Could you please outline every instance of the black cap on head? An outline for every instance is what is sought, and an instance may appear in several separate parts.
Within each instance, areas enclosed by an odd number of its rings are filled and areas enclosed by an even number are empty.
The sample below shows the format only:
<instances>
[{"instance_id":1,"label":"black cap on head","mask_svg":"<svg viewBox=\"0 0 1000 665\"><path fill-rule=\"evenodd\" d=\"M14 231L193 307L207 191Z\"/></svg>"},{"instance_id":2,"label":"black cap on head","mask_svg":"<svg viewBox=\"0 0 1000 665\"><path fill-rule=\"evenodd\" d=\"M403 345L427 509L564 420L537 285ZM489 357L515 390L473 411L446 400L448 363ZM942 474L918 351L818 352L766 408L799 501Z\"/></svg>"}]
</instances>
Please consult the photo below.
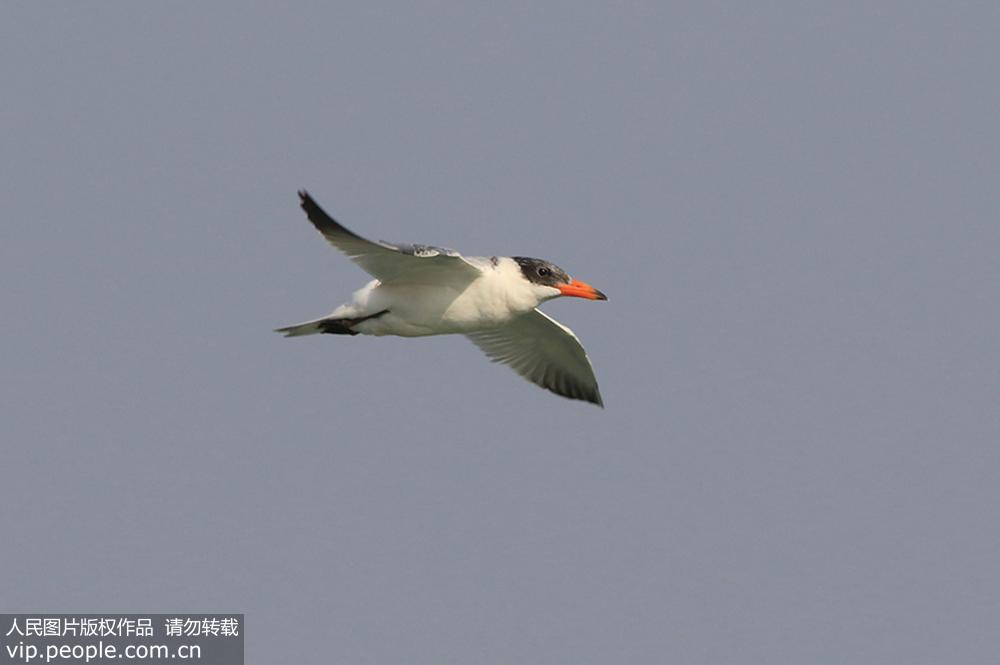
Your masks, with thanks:
<instances>
[{"instance_id":1,"label":"black cap on head","mask_svg":"<svg viewBox=\"0 0 1000 665\"><path fill-rule=\"evenodd\" d=\"M528 257L511 257L519 266L525 278L529 281L536 284L555 287L561 284L566 284L570 282L570 277L559 267L547 261Z\"/></svg>"}]
</instances>

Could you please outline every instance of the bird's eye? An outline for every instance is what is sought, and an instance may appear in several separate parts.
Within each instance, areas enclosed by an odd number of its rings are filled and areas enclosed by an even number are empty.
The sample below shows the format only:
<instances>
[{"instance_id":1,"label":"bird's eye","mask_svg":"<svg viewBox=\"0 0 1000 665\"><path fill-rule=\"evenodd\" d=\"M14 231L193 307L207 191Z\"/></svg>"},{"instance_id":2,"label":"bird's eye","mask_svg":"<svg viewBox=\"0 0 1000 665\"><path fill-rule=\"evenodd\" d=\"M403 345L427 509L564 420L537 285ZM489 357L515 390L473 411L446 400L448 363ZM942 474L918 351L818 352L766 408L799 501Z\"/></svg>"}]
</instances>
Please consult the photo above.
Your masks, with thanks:
<instances>
[{"instance_id":1,"label":"bird's eye","mask_svg":"<svg viewBox=\"0 0 1000 665\"><path fill-rule=\"evenodd\" d=\"M537 275L545 277L551 275L551 271L549 268L545 267L539 267L537 271Z\"/></svg>"}]
</instances>

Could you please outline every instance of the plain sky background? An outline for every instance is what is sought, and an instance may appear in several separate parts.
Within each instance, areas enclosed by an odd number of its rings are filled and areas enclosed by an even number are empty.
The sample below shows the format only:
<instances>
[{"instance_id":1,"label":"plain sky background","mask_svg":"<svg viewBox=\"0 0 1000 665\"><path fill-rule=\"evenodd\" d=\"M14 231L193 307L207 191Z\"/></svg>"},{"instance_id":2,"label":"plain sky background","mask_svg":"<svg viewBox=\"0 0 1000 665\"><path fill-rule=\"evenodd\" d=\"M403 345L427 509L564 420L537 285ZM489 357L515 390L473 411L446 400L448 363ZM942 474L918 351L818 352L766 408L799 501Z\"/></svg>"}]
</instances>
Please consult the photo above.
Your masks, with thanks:
<instances>
[{"instance_id":1,"label":"plain sky background","mask_svg":"<svg viewBox=\"0 0 1000 665\"><path fill-rule=\"evenodd\" d=\"M686 2L682 3L307 3L268 7L237 3L5 3L0 13L0 308L2 312L0 517L3 611L245 611L247 663L469 664L550 663L985 663L1000 654L1000 85L1000 10L995 2ZM546 257L609 294L609 302L556 301L544 309L577 332L592 358L608 408L565 400L533 387L459 338L280 338L271 328L325 314L369 278L317 235L296 204L303 186L347 226L374 238L444 245L468 253Z\"/></svg>"}]
</instances>

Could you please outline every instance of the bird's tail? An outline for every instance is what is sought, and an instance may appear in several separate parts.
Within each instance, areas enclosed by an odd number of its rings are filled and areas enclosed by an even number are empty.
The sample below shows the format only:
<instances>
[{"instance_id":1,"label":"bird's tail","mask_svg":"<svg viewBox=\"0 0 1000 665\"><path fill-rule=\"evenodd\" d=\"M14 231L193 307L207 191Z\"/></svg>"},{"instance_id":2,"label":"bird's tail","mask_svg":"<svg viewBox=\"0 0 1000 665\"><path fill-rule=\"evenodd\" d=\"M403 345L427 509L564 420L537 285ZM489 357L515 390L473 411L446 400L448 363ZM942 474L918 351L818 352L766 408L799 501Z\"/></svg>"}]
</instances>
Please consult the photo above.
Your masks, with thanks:
<instances>
[{"instance_id":1,"label":"bird's tail","mask_svg":"<svg viewBox=\"0 0 1000 665\"><path fill-rule=\"evenodd\" d=\"M329 316L314 320L282 328L275 329L275 332L282 333L287 337L292 337L323 333L328 334L338 334L355 335L360 334L352 328L359 323L380 317L389 312L387 309L368 315L354 318Z\"/></svg>"},{"instance_id":2,"label":"bird's tail","mask_svg":"<svg viewBox=\"0 0 1000 665\"><path fill-rule=\"evenodd\" d=\"M286 337L293 337L324 333L331 334L346 334L353 335L358 334L352 330L344 323L348 320L324 317L316 320L301 323L281 328L275 329L275 332L281 333Z\"/></svg>"}]
</instances>

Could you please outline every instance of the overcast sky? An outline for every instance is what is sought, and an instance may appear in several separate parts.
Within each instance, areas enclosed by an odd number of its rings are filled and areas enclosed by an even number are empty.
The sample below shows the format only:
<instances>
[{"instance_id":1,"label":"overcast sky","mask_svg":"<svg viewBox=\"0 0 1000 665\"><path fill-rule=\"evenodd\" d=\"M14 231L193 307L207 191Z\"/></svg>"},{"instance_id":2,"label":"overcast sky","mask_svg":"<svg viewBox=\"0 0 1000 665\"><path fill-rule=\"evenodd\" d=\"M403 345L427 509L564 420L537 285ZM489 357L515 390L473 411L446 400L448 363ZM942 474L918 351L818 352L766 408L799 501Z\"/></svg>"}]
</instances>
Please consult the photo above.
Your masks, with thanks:
<instances>
[{"instance_id":1,"label":"overcast sky","mask_svg":"<svg viewBox=\"0 0 1000 665\"><path fill-rule=\"evenodd\" d=\"M995 3L887 2L634 3L314 3L268 9L237 3L5 3L0 13L0 336L2 612L246 612L247 663L470 664L745 663L979 663L995 661L1000 645L1000 308L1000 87L1000 10ZM321 239L298 208L295 191L304 187L346 225L369 237L448 246L469 254L542 256L608 294L609 302L556 301L544 309L577 332L593 361L607 409L559 398L494 365L463 338L282 338L272 328L325 314L370 278Z\"/></svg>"}]
</instances>

